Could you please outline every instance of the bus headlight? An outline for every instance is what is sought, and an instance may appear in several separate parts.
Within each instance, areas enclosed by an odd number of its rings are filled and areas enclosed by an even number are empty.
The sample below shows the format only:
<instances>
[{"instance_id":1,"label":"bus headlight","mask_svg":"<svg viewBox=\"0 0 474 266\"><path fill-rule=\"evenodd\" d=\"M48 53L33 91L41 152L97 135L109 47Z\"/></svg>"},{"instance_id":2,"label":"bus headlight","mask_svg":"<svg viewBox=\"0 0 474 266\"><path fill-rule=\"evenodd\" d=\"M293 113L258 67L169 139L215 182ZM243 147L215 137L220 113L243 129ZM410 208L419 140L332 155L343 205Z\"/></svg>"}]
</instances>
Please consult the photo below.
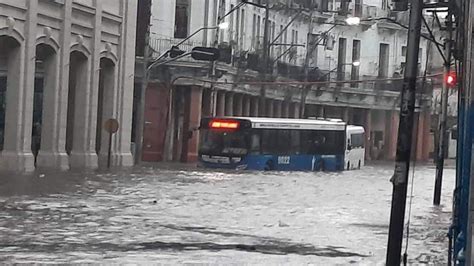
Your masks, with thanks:
<instances>
[{"instance_id":1,"label":"bus headlight","mask_svg":"<svg viewBox=\"0 0 474 266\"><path fill-rule=\"evenodd\" d=\"M233 157L232 160L233 163L237 163L241 162L242 159L239 157Z\"/></svg>"}]
</instances>

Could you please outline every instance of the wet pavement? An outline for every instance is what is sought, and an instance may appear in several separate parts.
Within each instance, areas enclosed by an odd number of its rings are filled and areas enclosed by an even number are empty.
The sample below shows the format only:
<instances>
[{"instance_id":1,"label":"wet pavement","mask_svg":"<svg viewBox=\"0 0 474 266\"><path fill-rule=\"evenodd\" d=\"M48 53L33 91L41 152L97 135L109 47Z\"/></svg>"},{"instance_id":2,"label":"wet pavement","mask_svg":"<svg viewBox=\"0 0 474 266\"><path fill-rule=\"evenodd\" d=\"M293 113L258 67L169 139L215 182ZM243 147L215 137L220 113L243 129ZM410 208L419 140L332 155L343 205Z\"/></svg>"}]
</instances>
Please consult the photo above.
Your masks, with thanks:
<instances>
[{"instance_id":1,"label":"wet pavement","mask_svg":"<svg viewBox=\"0 0 474 266\"><path fill-rule=\"evenodd\" d=\"M160 169L144 168L112 173L37 173L28 176L0 175L0 263L103 263L232 264L247 264L380 265L384 264L392 188L389 180L393 172L391 165L366 166L363 170L338 173L267 172L223 172L161 165ZM447 240L445 236L449 225L455 170L447 168L444 181L442 207L432 207L432 199L435 169L428 166L417 166L415 181L408 254L411 264L447 264Z\"/></svg>"}]
</instances>

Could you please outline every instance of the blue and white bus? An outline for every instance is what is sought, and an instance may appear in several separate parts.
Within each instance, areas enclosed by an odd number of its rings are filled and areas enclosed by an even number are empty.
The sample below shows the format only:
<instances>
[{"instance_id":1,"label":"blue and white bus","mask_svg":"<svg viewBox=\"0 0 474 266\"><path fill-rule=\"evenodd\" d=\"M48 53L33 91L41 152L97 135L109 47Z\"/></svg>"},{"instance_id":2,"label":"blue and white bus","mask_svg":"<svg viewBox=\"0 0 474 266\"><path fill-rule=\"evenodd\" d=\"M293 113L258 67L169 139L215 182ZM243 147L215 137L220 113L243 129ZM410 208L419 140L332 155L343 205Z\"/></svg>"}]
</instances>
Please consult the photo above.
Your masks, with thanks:
<instances>
[{"instance_id":1,"label":"blue and white bus","mask_svg":"<svg viewBox=\"0 0 474 266\"><path fill-rule=\"evenodd\" d=\"M363 127L348 126L340 120L303 119L260 118L235 117L225 117L223 118L202 118L200 128L200 134L199 159L202 166L212 168L291 171L341 171L347 169L360 168L364 163L364 152L359 152L365 148L361 142L364 138Z\"/></svg>"}]
</instances>

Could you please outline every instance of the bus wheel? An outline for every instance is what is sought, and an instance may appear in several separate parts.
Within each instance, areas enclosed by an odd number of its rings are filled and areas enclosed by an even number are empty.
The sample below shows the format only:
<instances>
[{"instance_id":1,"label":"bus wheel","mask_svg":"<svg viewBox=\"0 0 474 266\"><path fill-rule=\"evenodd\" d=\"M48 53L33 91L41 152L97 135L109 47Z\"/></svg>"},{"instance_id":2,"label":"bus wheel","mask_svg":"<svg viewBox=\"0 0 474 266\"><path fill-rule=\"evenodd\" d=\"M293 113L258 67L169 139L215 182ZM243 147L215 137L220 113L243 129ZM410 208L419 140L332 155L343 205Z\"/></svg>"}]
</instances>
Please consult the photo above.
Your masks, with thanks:
<instances>
[{"instance_id":1,"label":"bus wheel","mask_svg":"<svg viewBox=\"0 0 474 266\"><path fill-rule=\"evenodd\" d=\"M348 161L347 166L347 170L350 170L350 161Z\"/></svg>"},{"instance_id":2,"label":"bus wheel","mask_svg":"<svg viewBox=\"0 0 474 266\"><path fill-rule=\"evenodd\" d=\"M273 162L274 161L270 160L266 162L264 169L265 171L269 171L274 170L274 167Z\"/></svg>"},{"instance_id":3,"label":"bus wheel","mask_svg":"<svg viewBox=\"0 0 474 266\"><path fill-rule=\"evenodd\" d=\"M359 171L361 168L361 161L359 159L358 166Z\"/></svg>"}]
</instances>

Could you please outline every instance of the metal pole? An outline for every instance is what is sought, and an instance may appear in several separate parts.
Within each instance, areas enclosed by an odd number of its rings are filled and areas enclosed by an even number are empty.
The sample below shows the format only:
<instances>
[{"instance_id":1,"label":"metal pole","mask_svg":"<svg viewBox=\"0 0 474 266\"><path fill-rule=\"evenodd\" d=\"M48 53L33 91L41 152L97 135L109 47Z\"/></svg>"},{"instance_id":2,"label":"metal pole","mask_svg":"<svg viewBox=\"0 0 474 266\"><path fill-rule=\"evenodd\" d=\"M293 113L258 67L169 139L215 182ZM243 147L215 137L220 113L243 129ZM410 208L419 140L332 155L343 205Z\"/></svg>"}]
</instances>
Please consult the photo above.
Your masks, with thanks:
<instances>
[{"instance_id":1,"label":"metal pole","mask_svg":"<svg viewBox=\"0 0 474 266\"><path fill-rule=\"evenodd\" d=\"M269 13L270 11L268 3L266 3L265 8L265 20L264 27L263 46L263 50L262 71L263 76L264 74L264 79L267 72L269 56L270 47L269 38L269 28L270 24L269 19Z\"/></svg>"},{"instance_id":2,"label":"metal pole","mask_svg":"<svg viewBox=\"0 0 474 266\"><path fill-rule=\"evenodd\" d=\"M439 122L439 128L438 149L436 164L436 176L435 183L433 205L440 205L442 186L442 182L444 163L446 147L447 125L448 92L449 88L446 79L447 75L449 75L450 71L451 63L452 39L453 35L452 26L452 16L451 12L448 12L447 29L448 33L448 37L445 41L445 51L444 74L445 79L443 82L441 97L441 112Z\"/></svg>"},{"instance_id":3,"label":"metal pole","mask_svg":"<svg viewBox=\"0 0 474 266\"><path fill-rule=\"evenodd\" d=\"M313 9L311 6L310 11L310 16L307 41L306 55L304 65L304 78L305 82L307 82L309 77L308 78L309 70L309 65L310 57L314 49L310 46L310 38L312 34L313 30ZM310 89L311 89L311 85L307 85L305 86L304 86L301 92L300 114L300 118L304 118L305 114L306 99ZM317 48L317 43L316 46Z\"/></svg>"},{"instance_id":4,"label":"metal pole","mask_svg":"<svg viewBox=\"0 0 474 266\"><path fill-rule=\"evenodd\" d=\"M108 145L108 149L107 164L107 168L110 169L111 161L111 153L112 137L112 133L113 135L112 131L109 132Z\"/></svg>"},{"instance_id":5,"label":"metal pole","mask_svg":"<svg viewBox=\"0 0 474 266\"><path fill-rule=\"evenodd\" d=\"M410 27L408 34L407 55L406 68L401 96L400 121L399 126L397 147L395 171L391 181L393 185L392 203L391 210L388 243L386 261L387 266L400 266L404 226L408 178L412 143L412 136L414 124L414 114L416 95L416 87L420 38L422 17L423 0L412 0L409 23Z\"/></svg>"},{"instance_id":6,"label":"metal pole","mask_svg":"<svg viewBox=\"0 0 474 266\"><path fill-rule=\"evenodd\" d=\"M266 78L268 67L270 66L268 65L269 59L269 26L269 14L270 10L268 2L265 5L265 21L264 26L263 47L263 54L261 62L260 72L262 81L266 81L267 77ZM262 85L260 99L262 103L265 103L266 89L265 85ZM262 112L258 115L262 116ZM260 108L265 108L264 106Z\"/></svg>"},{"instance_id":7,"label":"metal pole","mask_svg":"<svg viewBox=\"0 0 474 266\"><path fill-rule=\"evenodd\" d=\"M213 43L212 47L214 48L218 48L219 40L220 29L218 27L221 20L222 10L223 6L222 5L222 1L219 0L217 10L217 18L215 22L216 23L216 27L215 34L213 39ZM210 87L211 93L211 116L216 116L217 110L217 100L216 102L217 91L214 85L214 83L211 83ZM211 62L211 67L210 76L212 77L216 77L216 72L217 64L216 60Z\"/></svg>"}]
</instances>

